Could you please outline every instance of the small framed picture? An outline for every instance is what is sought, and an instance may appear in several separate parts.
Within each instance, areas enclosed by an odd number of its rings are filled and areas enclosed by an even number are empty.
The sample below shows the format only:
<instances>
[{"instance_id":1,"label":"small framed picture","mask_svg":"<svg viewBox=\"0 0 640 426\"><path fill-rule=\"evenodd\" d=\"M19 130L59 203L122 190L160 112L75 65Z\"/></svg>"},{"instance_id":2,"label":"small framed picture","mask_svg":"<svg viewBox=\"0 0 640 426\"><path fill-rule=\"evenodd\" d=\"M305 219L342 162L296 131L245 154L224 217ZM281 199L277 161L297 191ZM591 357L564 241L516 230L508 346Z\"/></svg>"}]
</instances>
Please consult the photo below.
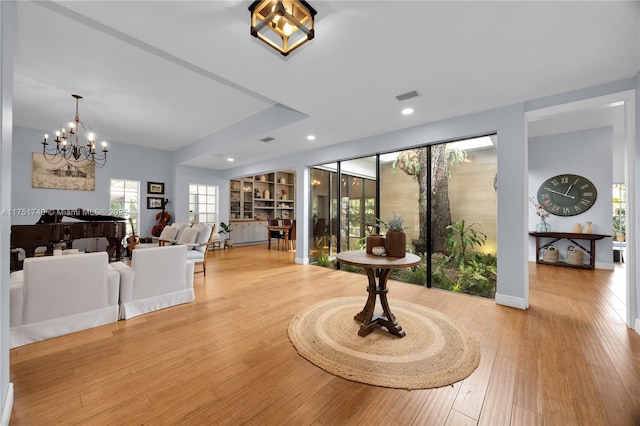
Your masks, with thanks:
<instances>
[{"instance_id":1,"label":"small framed picture","mask_svg":"<svg viewBox=\"0 0 640 426\"><path fill-rule=\"evenodd\" d=\"M158 182L148 182L147 187L147 192L150 194L164 194L164 183Z\"/></svg>"},{"instance_id":2,"label":"small framed picture","mask_svg":"<svg viewBox=\"0 0 640 426\"><path fill-rule=\"evenodd\" d=\"M162 197L147 197L147 209L162 209L164 200Z\"/></svg>"}]
</instances>

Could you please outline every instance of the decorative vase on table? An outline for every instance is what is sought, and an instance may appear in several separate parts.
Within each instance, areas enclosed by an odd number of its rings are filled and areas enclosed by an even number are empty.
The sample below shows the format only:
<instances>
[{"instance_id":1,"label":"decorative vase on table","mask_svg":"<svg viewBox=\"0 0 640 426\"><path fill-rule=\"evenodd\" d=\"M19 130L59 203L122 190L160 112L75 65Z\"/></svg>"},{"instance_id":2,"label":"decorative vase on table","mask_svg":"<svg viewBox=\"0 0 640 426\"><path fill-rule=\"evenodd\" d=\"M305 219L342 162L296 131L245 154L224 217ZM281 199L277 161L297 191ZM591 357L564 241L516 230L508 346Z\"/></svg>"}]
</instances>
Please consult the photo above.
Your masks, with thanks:
<instances>
[{"instance_id":1,"label":"decorative vase on table","mask_svg":"<svg viewBox=\"0 0 640 426\"><path fill-rule=\"evenodd\" d=\"M586 222L586 224L584 228L583 233L590 234L592 233L592 222Z\"/></svg>"},{"instance_id":2,"label":"decorative vase on table","mask_svg":"<svg viewBox=\"0 0 640 426\"><path fill-rule=\"evenodd\" d=\"M396 257L398 258L405 257L406 253L406 236L405 232L396 230L388 230L386 234L385 249L386 255L389 257Z\"/></svg>"},{"instance_id":3,"label":"decorative vase on table","mask_svg":"<svg viewBox=\"0 0 640 426\"><path fill-rule=\"evenodd\" d=\"M546 222L545 218L541 218L541 220L536 226L536 232L550 232L551 230L550 224Z\"/></svg>"}]
</instances>

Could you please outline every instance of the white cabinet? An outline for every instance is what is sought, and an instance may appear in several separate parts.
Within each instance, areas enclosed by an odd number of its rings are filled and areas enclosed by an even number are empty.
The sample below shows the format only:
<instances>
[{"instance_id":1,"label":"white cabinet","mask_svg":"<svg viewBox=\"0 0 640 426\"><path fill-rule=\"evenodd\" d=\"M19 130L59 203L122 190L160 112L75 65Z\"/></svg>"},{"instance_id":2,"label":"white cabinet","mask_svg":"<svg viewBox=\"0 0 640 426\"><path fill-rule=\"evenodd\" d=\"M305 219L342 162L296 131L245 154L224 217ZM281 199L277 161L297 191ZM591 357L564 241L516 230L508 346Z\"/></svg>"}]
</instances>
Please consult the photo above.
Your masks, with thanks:
<instances>
[{"instance_id":1,"label":"white cabinet","mask_svg":"<svg viewBox=\"0 0 640 426\"><path fill-rule=\"evenodd\" d=\"M266 241L267 237L266 231L267 221L235 221L231 220L230 224L232 231L232 237L234 244L238 244L260 242Z\"/></svg>"}]
</instances>

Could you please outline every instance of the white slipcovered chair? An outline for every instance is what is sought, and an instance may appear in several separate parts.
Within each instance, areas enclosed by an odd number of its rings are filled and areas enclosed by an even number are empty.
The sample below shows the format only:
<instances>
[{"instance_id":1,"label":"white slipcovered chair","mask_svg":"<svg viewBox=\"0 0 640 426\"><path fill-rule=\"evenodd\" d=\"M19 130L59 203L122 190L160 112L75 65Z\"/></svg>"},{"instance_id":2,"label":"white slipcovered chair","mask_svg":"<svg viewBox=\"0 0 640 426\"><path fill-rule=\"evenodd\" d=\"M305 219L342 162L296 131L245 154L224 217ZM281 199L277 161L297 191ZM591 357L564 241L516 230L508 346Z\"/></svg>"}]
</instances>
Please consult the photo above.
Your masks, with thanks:
<instances>
[{"instance_id":1,"label":"white slipcovered chair","mask_svg":"<svg viewBox=\"0 0 640 426\"><path fill-rule=\"evenodd\" d=\"M183 242L188 247L187 256L187 260L196 264L201 264L203 273L206 277L206 264L208 252L210 248L216 246L219 248L221 240L219 234L215 232L215 225L199 224L195 224L191 227L197 231L194 242Z\"/></svg>"},{"instance_id":2,"label":"white slipcovered chair","mask_svg":"<svg viewBox=\"0 0 640 426\"><path fill-rule=\"evenodd\" d=\"M119 274L109 266L107 252L83 254L26 258L23 265L23 271L12 272L10 282L10 344L11 348L54 337L118 321L118 304Z\"/></svg>"},{"instance_id":3,"label":"white slipcovered chair","mask_svg":"<svg viewBox=\"0 0 640 426\"><path fill-rule=\"evenodd\" d=\"M120 319L128 319L146 313L180 304L191 302L195 299L193 288L193 263L187 261L186 256L187 247L183 245L147 248L141 250L135 249L132 254L131 267L121 262L117 262L111 265L120 272Z\"/></svg>"}]
</instances>

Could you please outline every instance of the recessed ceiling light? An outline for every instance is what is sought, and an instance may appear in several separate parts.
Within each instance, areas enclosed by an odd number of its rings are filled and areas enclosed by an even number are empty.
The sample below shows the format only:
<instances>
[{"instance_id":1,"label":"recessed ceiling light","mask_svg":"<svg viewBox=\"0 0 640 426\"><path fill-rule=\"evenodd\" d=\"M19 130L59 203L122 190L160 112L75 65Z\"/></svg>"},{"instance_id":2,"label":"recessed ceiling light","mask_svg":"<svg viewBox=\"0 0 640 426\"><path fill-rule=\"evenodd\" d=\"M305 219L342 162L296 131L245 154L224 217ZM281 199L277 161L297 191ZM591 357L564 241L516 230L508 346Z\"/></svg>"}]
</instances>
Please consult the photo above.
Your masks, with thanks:
<instances>
[{"instance_id":1,"label":"recessed ceiling light","mask_svg":"<svg viewBox=\"0 0 640 426\"><path fill-rule=\"evenodd\" d=\"M315 135L308 135L307 138L307 140L312 141L316 139Z\"/></svg>"},{"instance_id":2,"label":"recessed ceiling light","mask_svg":"<svg viewBox=\"0 0 640 426\"><path fill-rule=\"evenodd\" d=\"M227 159L228 162L233 162L234 160L235 159L230 157L228 158Z\"/></svg>"},{"instance_id":3,"label":"recessed ceiling light","mask_svg":"<svg viewBox=\"0 0 640 426\"><path fill-rule=\"evenodd\" d=\"M409 108L405 108L401 111L403 115L409 115L413 114L414 110L415 109L411 108L407 107Z\"/></svg>"}]
</instances>

